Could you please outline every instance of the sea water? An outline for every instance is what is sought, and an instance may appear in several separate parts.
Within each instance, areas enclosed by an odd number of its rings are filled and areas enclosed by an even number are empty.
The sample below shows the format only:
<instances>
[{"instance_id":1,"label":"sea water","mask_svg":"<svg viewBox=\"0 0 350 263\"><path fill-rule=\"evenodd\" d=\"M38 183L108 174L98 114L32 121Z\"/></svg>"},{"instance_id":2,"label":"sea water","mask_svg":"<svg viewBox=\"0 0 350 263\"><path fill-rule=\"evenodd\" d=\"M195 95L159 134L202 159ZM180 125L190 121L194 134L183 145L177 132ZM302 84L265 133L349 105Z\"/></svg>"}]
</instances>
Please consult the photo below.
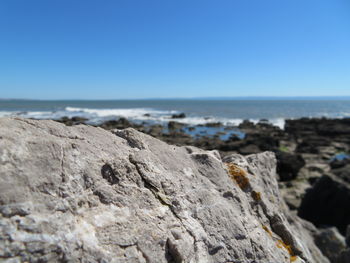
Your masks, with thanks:
<instances>
[{"instance_id":1,"label":"sea water","mask_svg":"<svg viewBox=\"0 0 350 263\"><path fill-rule=\"evenodd\" d=\"M270 122L282 128L283 128L285 119L294 119L304 117L318 117L339 118L350 117L350 99L325 99L311 98L309 99L171 99L137 100L107 100L103 101L71 100L50 101L38 100L0 100L0 117L5 116L19 116L27 118L48 119L58 119L65 116L70 117L77 116L89 119L90 123L97 124L107 120L123 117L135 122L143 122L153 124L157 123L162 124L168 122L173 114L186 113L186 118L176 120L190 125L194 125L218 122L228 125L236 126L246 119L257 122L261 119L266 119Z\"/></svg>"}]
</instances>

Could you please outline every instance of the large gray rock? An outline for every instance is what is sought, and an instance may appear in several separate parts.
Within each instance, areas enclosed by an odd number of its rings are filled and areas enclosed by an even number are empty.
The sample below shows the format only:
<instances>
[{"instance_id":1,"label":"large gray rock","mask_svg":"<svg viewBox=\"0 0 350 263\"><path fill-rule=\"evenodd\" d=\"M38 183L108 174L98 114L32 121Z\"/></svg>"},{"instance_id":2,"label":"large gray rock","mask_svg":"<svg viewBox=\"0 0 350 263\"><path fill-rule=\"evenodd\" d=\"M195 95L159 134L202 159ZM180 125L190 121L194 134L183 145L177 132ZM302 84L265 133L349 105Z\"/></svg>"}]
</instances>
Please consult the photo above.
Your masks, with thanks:
<instances>
[{"instance_id":1,"label":"large gray rock","mask_svg":"<svg viewBox=\"0 0 350 263\"><path fill-rule=\"evenodd\" d=\"M20 119L2 118L0 125L0 258L6 262L198 262L272 263L295 262L328 262L314 244L311 234L313 226L290 213L280 195L276 179L276 161L273 153L268 152L248 156L232 155L223 162L216 151L208 152L192 147L178 147L169 145L132 129L109 131L83 125L71 127L52 121L39 121Z\"/></svg>"}]
</instances>

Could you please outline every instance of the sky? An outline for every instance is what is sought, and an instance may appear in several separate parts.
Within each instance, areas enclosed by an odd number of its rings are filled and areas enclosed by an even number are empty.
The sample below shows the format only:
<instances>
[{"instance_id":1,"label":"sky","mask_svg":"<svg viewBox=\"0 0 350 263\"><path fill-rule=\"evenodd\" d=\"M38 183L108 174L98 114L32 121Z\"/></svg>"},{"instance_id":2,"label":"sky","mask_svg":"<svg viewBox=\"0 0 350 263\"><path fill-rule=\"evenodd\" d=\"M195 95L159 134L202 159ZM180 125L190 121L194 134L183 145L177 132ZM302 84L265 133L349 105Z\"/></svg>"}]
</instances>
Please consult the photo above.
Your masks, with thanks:
<instances>
[{"instance_id":1,"label":"sky","mask_svg":"<svg viewBox=\"0 0 350 263\"><path fill-rule=\"evenodd\" d=\"M272 96L350 96L350 1L344 0L158 0L0 0L0 98L55 99L105 99L207 97Z\"/></svg>"}]
</instances>

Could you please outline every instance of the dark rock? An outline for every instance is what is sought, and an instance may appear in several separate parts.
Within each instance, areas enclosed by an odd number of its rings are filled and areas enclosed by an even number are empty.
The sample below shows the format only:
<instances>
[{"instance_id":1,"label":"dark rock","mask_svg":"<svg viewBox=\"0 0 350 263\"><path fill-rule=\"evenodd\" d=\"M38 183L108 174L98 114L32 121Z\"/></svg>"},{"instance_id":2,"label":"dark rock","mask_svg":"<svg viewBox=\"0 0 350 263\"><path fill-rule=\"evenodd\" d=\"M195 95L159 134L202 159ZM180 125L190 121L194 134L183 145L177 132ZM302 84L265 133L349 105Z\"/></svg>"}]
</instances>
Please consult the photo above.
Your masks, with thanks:
<instances>
[{"instance_id":1,"label":"dark rock","mask_svg":"<svg viewBox=\"0 0 350 263\"><path fill-rule=\"evenodd\" d=\"M86 120L87 121L89 120L86 118L76 116L71 118L65 116L58 120L56 121L63 123L68 126L83 124L85 124Z\"/></svg>"},{"instance_id":2,"label":"dark rock","mask_svg":"<svg viewBox=\"0 0 350 263\"><path fill-rule=\"evenodd\" d=\"M342 234L345 234L346 227L350 222L350 186L343 181L335 178L330 175L323 175L313 186L313 187L307 190L306 193L298 210L298 215L303 218L313 223L317 226L321 226L325 225L332 226L336 226Z\"/></svg>"},{"instance_id":3,"label":"dark rock","mask_svg":"<svg viewBox=\"0 0 350 263\"><path fill-rule=\"evenodd\" d=\"M341 252L338 257L336 263L349 263L350 261L350 248L347 249L342 251Z\"/></svg>"},{"instance_id":4,"label":"dark rock","mask_svg":"<svg viewBox=\"0 0 350 263\"><path fill-rule=\"evenodd\" d=\"M217 149L221 151L228 152L233 152L231 151L237 152L242 147L243 147L241 142L239 141L241 140L232 140L228 139L230 140L223 142L218 141L216 142L217 146L217 148L213 148L213 149Z\"/></svg>"},{"instance_id":5,"label":"dark rock","mask_svg":"<svg viewBox=\"0 0 350 263\"><path fill-rule=\"evenodd\" d=\"M134 125L125 118L121 118L117 120L110 120L103 123L99 126L101 127L108 130L115 129L124 129L129 127L133 127Z\"/></svg>"},{"instance_id":6,"label":"dark rock","mask_svg":"<svg viewBox=\"0 0 350 263\"><path fill-rule=\"evenodd\" d=\"M248 120L244 120L243 122L239 124L238 128L243 129L251 129L255 127L254 123Z\"/></svg>"},{"instance_id":7,"label":"dark rock","mask_svg":"<svg viewBox=\"0 0 350 263\"><path fill-rule=\"evenodd\" d=\"M316 244L323 254L332 262L337 262L339 255L345 248L345 242L344 238L338 231L335 227L330 227L332 228L319 229L314 236L314 239Z\"/></svg>"},{"instance_id":8,"label":"dark rock","mask_svg":"<svg viewBox=\"0 0 350 263\"><path fill-rule=\"evenodd\" d=\"M279 174L281 182L282 181L288 181L296 178L300 169L305 165L305 162L301 155L284 152L280 151L276 153L277 163L277 173Z\"/></svg>"},{"instance_id":9,"label":"dark rock","mask_svg":"<svg viewBox=\"0 0 350 263\"><path fill-rule=\"evenodd\" d=\"M304 141L297 145L296 152L299 153L307 153L318 154L319 152L318 148L313 144L309 142L305 141Z\"/></svg>"},{"instance_id":10,"label":"dark rock","mask_svg":"<svg viewBox=\"0 0 350 263\"><path fill-rule=\"evenodd\" d=\"M185 126L185 124L173 121L170 121L168 124L168 129L171 130L178 130Z\"/></svg>"},{"instance_id":11,"label":"dark rock","mask_svg":"<svg viewBox=\"0 0 350 263\"><path fill-rule=\"evenodd\" d=\"M335 174L335 175L348 183L350 183L350 161L348 165L347 163L345 166L335 169L332 170L332 173Z\"/></svg>"},{"instance_id":12,"label":"dark rock","mask_svg":"<svg viewBox=\"0 0 350 263\"><path fill-rule=\"evenodd\" d=\"M350 248L350 223L347 227L346 232L346 239L345 240L348 247Z\"/></svg>"},{"instance_id":13,"label":"dark rock","mask_svg":"<svg viewBox=\"0 0 350 263\"><path fill-rule=\"evenodd\" d=\"M173 119L180 118L185 118L186 117L185 113L182 113L178 114L174 114L170 117Z\"/></svg>"},{"instance_id":14,"label":"dark rock","mask_svg":"<svg viewBox=\"0 0 350 263\"><path fill-rule=\"evenodd\" d=\"M154 125L150 127L146 132L148 134L154 137L160 137L164 129L165 128L161 125Z\"/></svg>"},{"instance_id":15,"label":"dark rock","mask_svg":"<svg viewBox=\"0 0 350 263\"><path fill-rule=\"evenodd\" d=\"M334 169L341 168L348 164L350 164L350 160L349 158L345 158L341 160L337 159L333 159L330 163L331 168Z\"/></svg>"},{"instance_id":16,"label":"dark rock","mask_svg":"<svg viewBox=\"0 0 350 263\"><path fill-rule=\"evenodd\" d=\"M278 138L275 138L270 135L258 133L259 134L247 134L245 138L246 143L255 145L260 149L263 151L276 151L279 147L279 142Z\"/></svg>"},{"instance_id":17,"label":"dark rock","mask_svg":"<svg viewBox=\"0 0 350 263\"><path fill-rule=\"evenodd\" d=\"M285 127L286 132L297 135L302 135L315 134L323 136L329 136L346 135L350 134L350 118L338 119L316 118L303 118L295 120L286 120Z\"/></svg>"},{"instance_id":18,"label":"dark rock","mask_svg":"<svg viewBox=\"0 0 350 263\"><path fill-rule=\"evenodd\" d=\"M236 134L231 134L228 140L226 141L230 142L234 142L241 141L241 138Z\"/></svg>"},{"instance_id":19,"label":"dark rock","mask_svg":"<svg viewBox=\"0 0 350 263\"><path fill-rule=\"evenodd\" d=\"M268 125L272 125L269 121L268 119L260 119L258 123L258 125L263 125L261 126Z\"/></svg>"},{"instance_id":20,"label":"dark rock","mask_svg":"<svg viewBox=\"0 0 350 263\"><path fill-rule=\"evenodd\" d=\"M208 123L202 126L211 127L220 127L224 125L220 122L210 122L212 123Z\"/></svg>"},{"instance_id":21,"label":"dark rock","mask_svg":"<svg viewBox=\"0 0 350 263\"><path fill-rule=\"evenodd\" d=\"M225 144L223 141L218 138L212 138L205 136L201 136L201 137L195 140L195 146L199 147L203 149L211 150L218 149L222 149L222 148Z\"/></svg>"}]
</instances>

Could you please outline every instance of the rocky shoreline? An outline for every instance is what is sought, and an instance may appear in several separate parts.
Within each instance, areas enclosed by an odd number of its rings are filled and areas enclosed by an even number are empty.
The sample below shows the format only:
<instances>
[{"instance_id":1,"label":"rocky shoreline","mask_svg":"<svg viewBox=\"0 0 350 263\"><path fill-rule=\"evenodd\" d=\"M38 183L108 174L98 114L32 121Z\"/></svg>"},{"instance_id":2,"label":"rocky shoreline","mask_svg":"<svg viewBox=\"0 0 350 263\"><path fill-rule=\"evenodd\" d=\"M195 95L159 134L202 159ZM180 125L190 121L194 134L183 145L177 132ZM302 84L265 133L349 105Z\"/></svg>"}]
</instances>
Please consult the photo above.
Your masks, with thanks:
<instances>
[{"instance_id":1,"label":"rocky shoreline","mask_svg":"<svg viewBox=\"0 0 350 263\"><path fill-rule=\"evenodd\" d=\"M80 118L63 118L57 122L7 118L1 119L0 133L1 173L1 192L0 196L2 237L0 257L20 262L26 260L34 262L57 261L75 262L79 259L88 262L112 262L113 256L119 259L113 262L324 262L350 263L350 159L350 119L309 119L287 120L284 131L263 120L256 124L245 121L237 127L228 127L216 122L205 126L191 126L181 123L181 116L175 116L167 125L149 125L132 123L123 118L102 123L96 128L86 125L87 120ZM133 225L145 230L134 234L135 227L117 220L131 220L123 213L132 206L135 211L146 209L148 214L133 214ZM46 228L38 218L53 212L52 222L46 222ZM101 212L103 224L93 220L89 216ZM72 239L67 239L59 228L71 231ZM43 240L43 235L50 236L50 248ZM42 203L44 208L32 207L34 203ZM95 236L83 236L91 230ZM69 224L65 225L57 221L63 219ZM158 236L150 241L146 240L151 236ZM102 174L103 182L98 179Z\"/></svg>"}]
</instances>

